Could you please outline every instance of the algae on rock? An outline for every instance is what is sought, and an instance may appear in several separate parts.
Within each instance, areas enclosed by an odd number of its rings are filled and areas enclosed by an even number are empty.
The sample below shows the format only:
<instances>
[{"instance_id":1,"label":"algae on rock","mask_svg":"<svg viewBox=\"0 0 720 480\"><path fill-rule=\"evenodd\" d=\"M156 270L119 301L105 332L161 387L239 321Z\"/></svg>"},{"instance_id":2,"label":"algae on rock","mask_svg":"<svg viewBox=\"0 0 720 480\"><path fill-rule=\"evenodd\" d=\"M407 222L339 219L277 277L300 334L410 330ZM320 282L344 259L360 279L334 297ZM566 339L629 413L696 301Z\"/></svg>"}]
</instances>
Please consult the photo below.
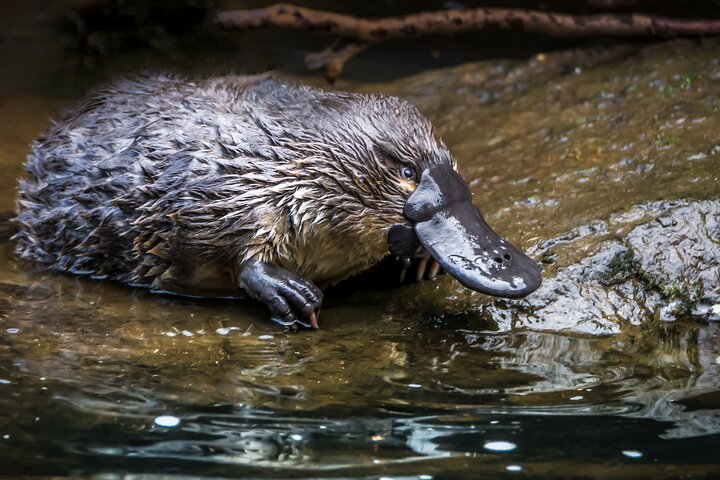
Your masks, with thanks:
<instances>
[{"instance_id":1,"label":"algae on rock","mask_svg":"<svg viewBox=\"0 0 720 480\"><path fill-rule=\"evenodd\" d=\"M544 283L533 295L519 301L495 300L485 308L498 323L501 329L513 327L555 330L571 330L586 333L619 333L623 326L640 324L654 320L672 321L688 314L706 318L711 310L702 306L720 302L720 200L661 202L636 206L626 213L609 218L600 229L594 228L589 235L584 228L542 243L533 254L542 258L546 251L584 251L589 253L578 260L546 268Z\"/></svg>"}]
</instances>

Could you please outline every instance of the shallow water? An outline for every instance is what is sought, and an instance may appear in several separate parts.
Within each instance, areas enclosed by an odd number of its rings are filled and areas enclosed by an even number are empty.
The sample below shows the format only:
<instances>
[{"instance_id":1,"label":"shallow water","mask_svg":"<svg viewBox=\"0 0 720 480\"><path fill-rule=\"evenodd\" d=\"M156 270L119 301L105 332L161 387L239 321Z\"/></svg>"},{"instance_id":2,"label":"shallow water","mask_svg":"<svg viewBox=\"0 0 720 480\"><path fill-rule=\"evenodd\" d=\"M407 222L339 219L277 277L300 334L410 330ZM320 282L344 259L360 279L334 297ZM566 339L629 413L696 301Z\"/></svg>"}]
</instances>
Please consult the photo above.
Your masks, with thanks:
<instances>
[{"instance_id":1,"label":"shallow water","mask_svg":"<svg viewBox=\"0 0 720 480\"><path fill-rule=\"evenodd\" d=\"M576 335L526 329L505 332L477 309L484 298L467 292L449 279L389 290L363 289L330 297L322 312L321 331L290 334L270 324L261 305L162 297L115 285L30 271L13 260L11 244L0 246L0 476L46 476L84 475L111 478L142 474L198 477L319 478L718 478L720 468L720 324L688 320L671 323L656 322L612 336ZM384 83L342 78L338 87L406 96L429 116L447 142L491 224L524 247L622 211L632 205L656 199L717 197L720 151L720 66L717 42L678 42L656 47L631 46L541 54L526 60L494 60L426 72ZM0 97L0 211L12 209L15 184L30 141L44 129L50 116L72 103L88 85L127 67L128 59L116 58L98 70L78 70L57 62L35 62L29 56L24 72L8 67ZM6 59L47 48L49 58L64 59L58 40L21 25L10 30L0 48ZM153 57L146 61L160 68L192 70L187 63ZM372 53L358 64L373 65L383 53Z\"/></svg>"}]
</instances>

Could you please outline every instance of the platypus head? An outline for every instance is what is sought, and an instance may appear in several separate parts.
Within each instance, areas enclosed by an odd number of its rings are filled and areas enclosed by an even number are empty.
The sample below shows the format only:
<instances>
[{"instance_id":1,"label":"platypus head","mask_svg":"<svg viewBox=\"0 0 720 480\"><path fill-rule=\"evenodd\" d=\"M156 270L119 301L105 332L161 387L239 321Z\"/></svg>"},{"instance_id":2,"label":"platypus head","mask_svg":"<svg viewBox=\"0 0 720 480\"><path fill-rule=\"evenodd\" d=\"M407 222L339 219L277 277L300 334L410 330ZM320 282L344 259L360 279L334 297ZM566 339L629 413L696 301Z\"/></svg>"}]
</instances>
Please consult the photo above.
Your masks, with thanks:
<instances>
[{"instance_id":1,"label":"platypus head","mask_svg":"<svg viewBox=\"0 0 720 480\"><path fill-rule=\"evenodd\" d=\"M472 204L470 191L463 179L449 163L436 163L423 169L416 189L406 200L403 210L406 222L393 225L388 232L389 252L405 257L417 255L422 248L428 253L451 275L466 287L479 292L495 296L513 298L524 297L538 288L541 282L540 270L536 263L493 231L484 219L478 208Z\"/></svg>"},{"instance_id":2,"label":"platypus head","mask_svg":"<svg viewBox=\"0 0 720 480\"><path fill-rule=\"evenodd\" d=\"M387 238L390 252L402 258L428 254L465 287L489 295L512 298L523 297L537 289L541 282L540 269L534 261L492 230L472 201L472 194L463 178L458 172L449 152L442 142L437 141L430 123L414 108L405 102L379 96L376 101L387 104L390 117L384 116L387 123L376 132L376 153L372 161L381 163L387 168L383 181L395 183L402 192L402 222L396 223L388 229Z\"/></svg>"},{"instance_id":3,"label":"platypus head","mask_svg":"<svg viewBox=\"0 0 720 480\"><path fill-rule=\"evenodd\" d=\"M390 253L402 257L431 256L452 276L469 289L495 296L517 298L525 296L538 288L541 282L540 270L536 263L493 231L473 204L469 188L457 170L448 149L435 136L431 124L409 103L391 96L329 92L307 87L290 87L277 85L271 89L275 107L283 109L283 141L275 133L276 145L304 151L296 154L303 158L319 158L316 179L335 191L325 194L334 204L334 223L342 222L342 230L357 229L355 239L367 238L368 228L385 238ZM298 118L298 123L289 129L287 118ZM317 162L306 162L303 168L314 169ZM278 123L264 122L266 132Z\"/></svg>"}]
</instances>

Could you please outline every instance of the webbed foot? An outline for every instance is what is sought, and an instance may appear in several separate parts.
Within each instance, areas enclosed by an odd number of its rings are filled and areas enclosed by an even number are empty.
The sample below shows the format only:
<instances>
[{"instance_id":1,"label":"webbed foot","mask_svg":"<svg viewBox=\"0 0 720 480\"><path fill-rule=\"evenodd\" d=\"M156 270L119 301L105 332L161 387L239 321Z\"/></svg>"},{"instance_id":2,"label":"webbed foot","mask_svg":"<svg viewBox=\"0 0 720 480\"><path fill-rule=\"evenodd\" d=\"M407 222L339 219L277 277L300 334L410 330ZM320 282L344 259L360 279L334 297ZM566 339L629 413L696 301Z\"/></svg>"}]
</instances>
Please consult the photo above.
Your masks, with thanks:
<instances>
[{"instance_id":1,"label":"webbed foot","mask_svg":"<svg viewBox=\"0 0 720 480\"><path fill-rule=\"evenodd\" d=\"M239 286L251 297L265 304L270 310L272 320L290 329L298 324L308 328L318 328L318 317L323 297L322 291L313 283L287 270L268 263L252 261L243 264L238 278Z\"/></svg>"}]
</instances>

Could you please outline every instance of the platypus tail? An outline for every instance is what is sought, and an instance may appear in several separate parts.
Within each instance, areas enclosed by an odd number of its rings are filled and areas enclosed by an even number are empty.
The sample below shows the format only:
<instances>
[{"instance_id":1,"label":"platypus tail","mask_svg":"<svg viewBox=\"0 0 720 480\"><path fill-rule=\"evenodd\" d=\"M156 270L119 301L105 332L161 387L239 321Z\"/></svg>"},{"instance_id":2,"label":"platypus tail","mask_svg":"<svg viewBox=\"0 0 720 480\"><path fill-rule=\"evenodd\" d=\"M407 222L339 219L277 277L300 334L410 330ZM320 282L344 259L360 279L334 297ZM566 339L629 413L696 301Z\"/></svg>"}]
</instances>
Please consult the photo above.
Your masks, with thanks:
<instances>
[{"instance_id":1,"label":"platypus tail","mask_svg":"<svg viewBox=\"0 0 720 480\"><path fill-rule=\"evenodd\" d=\"M4 243L8 241L16 231L17 227L15 223L11 220L16 216L15 212L9 211L0 212L0 243Z\"/></svg>"}]
</instances>

